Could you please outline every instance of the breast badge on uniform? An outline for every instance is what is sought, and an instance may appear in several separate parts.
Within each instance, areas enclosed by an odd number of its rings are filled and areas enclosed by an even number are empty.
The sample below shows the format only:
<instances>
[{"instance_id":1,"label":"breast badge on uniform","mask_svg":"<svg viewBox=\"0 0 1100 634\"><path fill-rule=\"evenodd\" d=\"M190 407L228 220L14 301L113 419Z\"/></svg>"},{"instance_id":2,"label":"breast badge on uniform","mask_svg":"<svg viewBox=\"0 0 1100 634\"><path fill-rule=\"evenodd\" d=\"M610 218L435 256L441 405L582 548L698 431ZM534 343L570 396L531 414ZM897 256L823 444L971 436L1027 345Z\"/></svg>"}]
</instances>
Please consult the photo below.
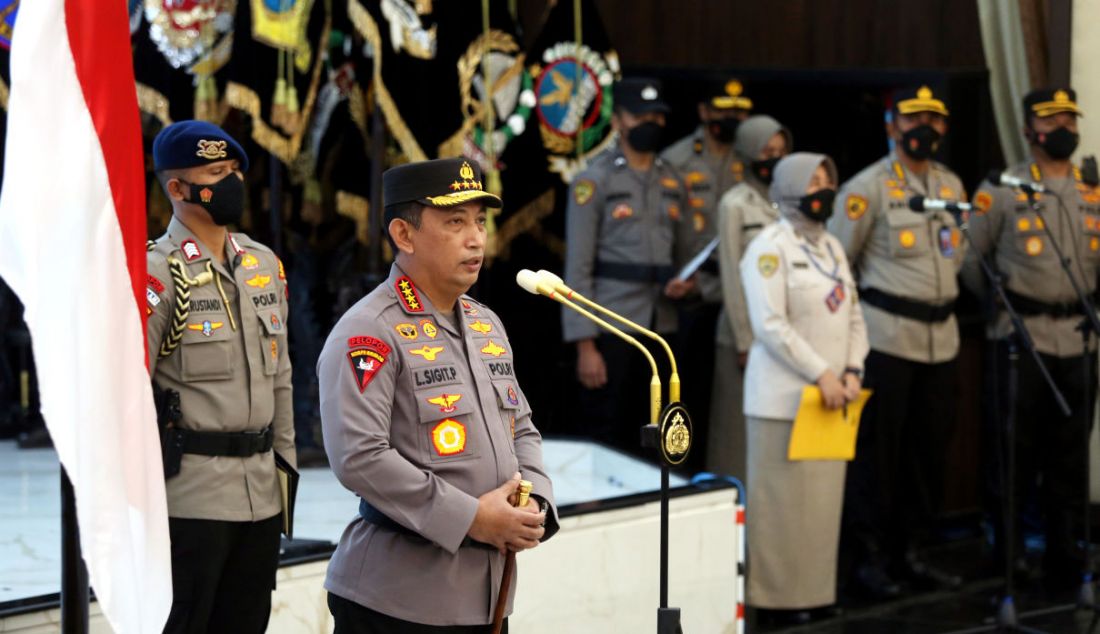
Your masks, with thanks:
<instances>
[{"instance_id":1,"label":"breast badge on uniform","mask_svg":"<svg viewBox=\"0 0 1100 634\"><path fill-rule=\"evenodd\" d=\"M419 323L422 331L425 336L432 339L436 338L438 333L436 325L429 319L422 319Z\"/></svg>"},{"instance_id":2,"label":"breast badge on uniform","mask_svg":"<svg viewBox=\"0 0 1100 634\"><path fill-rule=\"evenodd\" d=\"M622 219L630 217L634 214L633 209L627 203L621 203L612 210L612 219Z\"/></svg>"},{"instance_id":3,"label":"breast badge on uniform","mask_svg":"<svg viewBox=\"0 0 1100 634\"><path fill-rule=\"evenodd\" d=\"M978 215L983 215L991 208L993 201L992 196L989 192L981 191L974 196L974 206Z\"/></svg>"},{"instance_id":4,"label":"breast badge on uniform","mask_svg":"<svg viewBox=\"0 0 1100 634\"><path fill-rule=\"evenodd\" d=\"M282 329L282 323L278 316L274 313L271 313L269 319L272 329L277 331Z\"/></svg>"},{"instance_id":5,"label":"breast badge on uniform","mask_svg":"<svg viewBox=\"0 0 1100 634\"><path fill-rule=\"evenodd\" d=\"M443 456L450 456L462 453L465 449L466 441L466 430L463 424L455 420L447 418L437 424L431 432L433 445L438 455Z\"/></svg>"},{"instance_id":6,"label":"breast badge on uniform","mask_svg":"<svg viewBox=\"0 0 1100 634\"><path fill-rule=\"evenodd\" d=\"M916 234L911 230L906 229L899 232L898 239L900 246L906 249L912 248L916 242Z\"/></svg>"},{"instance_id":7,"label":"breast badge on uniform","mask_svg":"<svg viewBox=\"0 0 1100 634\"><path fill-rule=\"evenodd\" d=\"M706 218L704 214L700 212L695 212L692 217L694 230L696 233L700 233L704 231L706 227Z\"/></svg>"},{"instance_id":8,"label":"breast badge on uniform","mask_svg":"<svg viewBox=\"0 0 1100 634\"><path fill-rule=\"evenodd\" d=\"M955 191L950 187L945 185L940 187L939 194L939 198L947 200L952 200L956 198Z\"/></svg>"},{"instance_id":9,"label":"breast badge on uniform","mask_svg":"<svg viewBox=\"0 0 1100 634\"><path fill-rule=\"evenodd\" d=\"M259 260L253 255L247 252L241 259L240 265L247 270L253 270L259 267Z\"/></svg>"},{"instance_id":10,"label":"breast badge on uniform","mask_svg":"<svg viewBox=\"0 0 1100 634\"><path fill-rule=\"evenodd\" d=\"M245 281L247 285L253 288L263 289L271 282L271 276L257 273Z\"/></svg>"},{"instance_id":11,"label":"breast badge on uniform","mask_svg":"<svg viewBox=\"0 0 1100 634\"><path fill-rule=\"evenodd\" d=\"M890 189L889 194L892 198L900 200L905 198L906 195L904 190L900 189Z\"/></svg>"},{"instance_id":12,"label":"breast badge on uniform","mask_svg":"<svg viewBox=\"0 0 1100 634\"><path fill-rule=\"evenodd\" d=\"M1041 254L1044 246L1041 237L1037 236L1032 236L1025 241L1025 251L1030 256L1037 256Z\"/></svg>"},{"instance_id":13,"label":"breast badge on uniform","mask_svg":"<svg viewBox=\"0 0 1100 634\"><path fill-rule=\"evenodd\" d=\"M398 296L401 300L405 309L407 312L418 313L424 312L424 307L410 278L403 276L396 280L395 287Z\"/></svg>"},{"instance_id":14,"label":"breast badge on uniform","mask_svg":"<svg viewBox=\"0 0 1100 634\"><path fill-rule=\"evenodd\" d=\"M163 283L156 277L152 275L147 275L147 286L157 294L163 293L165 291L165 287Z\"/></svg>"},{"instance_id":15,"label":"breast badge on uniform","mask_svg":"<svg viewBox=\"0 0 1100 634\"><path fill-rule=\"evenodd\" d=\"M764 278L770 278L776 271L778 269L779 259L777 254L761 254L758 258L757 269Z\"/></svg>"},{"instance_id":16,"label":"breast badge on uniform","mask_svg":"<svg viewBox=\"0 0 1100 634\"><path fill-rule=\"evenodd\" d=\"M478 311L468 302L462 299L461 303L464 313L468 316L478 316Z\"/></svg>"},{"instance_id":17,"label":"breast badge on uniform","mask_svg":"<svg viewBox=\"0 0 1100 634\"><path fill-rule=\"evenodd\" d=\"M673 204L669 204L667 208L667 212L669 217L674 221L679 221L681 217L681 213L679 205Z\"/></svg>"},{"instance_id":18,"label":"breast badge on uniform","mask_svg":"<svg viewBox=\"0 0 1100 634\"><path fill-rule=\"evenodd\" d=\"M459 394L448 394L444 393L437 397L427 399L427 403L439 406L441 413L452 413L457 409L455 405L463 396Z\"/></svg>"},{"instance_id":19,"label":"breast badge on uniform","mask_svg":"<svg viewBox=\"0 0 1100 634\"><path fill-rule=\"evenodd\" d=\"M421 357L428 361L435 361L438 354L444 350L444 347L440 346L430 346L426 344L422 348L416 349L409 349L408 352L413 355Z\"/></svg>"},{"instance_id":20,"label":"breast badge on uniform","mask_svg":"<svg viewBox=\"0 0 1100 634\"><path fill-rule=\"evenodd\" d=\"M401 323L394 326L395 331L403 338L410 341L415 341L418 337L419 332L415 325L411 323Z\"/></svg>"},{"instance_id":21,"label":"breast badge on uniform","mask_svg":"<svg viewBox=\"0 0 1100 634\"><path fill-rule=\"evenodd\" d=\"M182 242L180 246L186 261L190 262L202 257L201 251L195 241L191 239L187 239Z\"/></svg>"},{"instance_id":22,"label":"breast badge on uniform","mask_svg":"<svg viewBox=\"0 0 1100 634\"><path fill-rule=\"evenodd\" d=\"M361 394L385 363L391 350L388 344L376 338L367 336L350 337L348 341L349 348L348 357L355 380Z\"/></svg>"},{"instance_id":23,"label":"breast badge on uniform","mask_svg":"<svg viewBox=\"0 0 1100 634\"><path fill-rule=\"evenodd\" d=\"M150 307L156 307L161 301L158 295L150 288L146 289L147 300Z\"/></svg>"},{"instance_id":24,"label":"breast badge on uniform","mask_svg":"<svg viewBox=\"0 0 1100 634\"><path fill-rule=\"evenodd\" d=\"M678 189L680 185L679 181L677 179L670 177L662 177L660 182L662 186L668 189Z\"/></svg>"},{"instance_id":25,"label":"breast badge on uniform","mask_svg":"<svg viewBox=\"0 0 1100 634\"><path fill-rule=\"evenodd\" d=\"M492 331L492 325L488 323L483 322L480 320L475 321L467 325L473 330L481 334L487 334Z\"/></svg>"},{"instance_id":26,"label":"breast badge on uniform","mask_svg":"<svg viewBox=\"0 0 1100 634\"><path fill-rule=\"evenodd\" d=\"M585 205L591 200L596 191L596 185L591 179L579 179L574 185L573 190L574 202L578 205Z\"/></svg>"},{"instance_id":27,"label":"breast badge on uniform","mask_svg":"<svg viewBox=\"0 0 1100 634\"><path fill-rule=\"evenodd\" d=\"M495 357L499 357L507 352L505 348L495 343L490 339L486 345L479 350L484 354Z\"/></svg>"},{"instance_id":28,"label":"breast badge on uniform","mask_svg":"<svg viewBox=\"0 0 1100 634\"><path fill-rule=\"evenodd\" d=\"M271 339L270 343L270 347L271 357L273 362L277 362L278 356L278 347L276 339Z\"/></svg>"},{"instance_id":29,"label":"breast badge on uniform","mask_svg":"<svg viewBox=\"0 0 1100 634\"><path fill-rule=\"evenodd\" d=\"M509 385L506 392L508 403L514 406L518 406L519 402L518 395L512 385Z\"/></svg>"},{"instance_id":30,"label":"breast badge on uniform","mask_svg":"<svg viewBox=\"0 0 1100 634\"><path fill-rule=\"evenodd\" d=\"M205 319L203 322L196 324L188 324L187 327L189 330L201 332L204 336L209 337L217 330L224 326L224 322L213 322Z\"/></svg>"},{"instance_id":31,"label":"breast badge on uniform","mask_svg":"<svg viewBox=\"0 0 1100 634\"><path fill-rule=\"evenodd\" d=\"M864 196L854 193L850 193L847 197L845 203L846 214L849 220L855 221L860 219L864 214L868 207L868 201Z\"/></svg>"},{"instance_id":32,"label":"breast badge on uniform","mask_svg":"<svg viewBox=\"0 0 1100 634\"><path fill-rule=\"evenodd\" d=\"M1100 238L1095 236L1091 236L1089 240L1089 247L1090 251L1097 252L1095 251L1100 251Z\"/></svg>"}]
</instances>

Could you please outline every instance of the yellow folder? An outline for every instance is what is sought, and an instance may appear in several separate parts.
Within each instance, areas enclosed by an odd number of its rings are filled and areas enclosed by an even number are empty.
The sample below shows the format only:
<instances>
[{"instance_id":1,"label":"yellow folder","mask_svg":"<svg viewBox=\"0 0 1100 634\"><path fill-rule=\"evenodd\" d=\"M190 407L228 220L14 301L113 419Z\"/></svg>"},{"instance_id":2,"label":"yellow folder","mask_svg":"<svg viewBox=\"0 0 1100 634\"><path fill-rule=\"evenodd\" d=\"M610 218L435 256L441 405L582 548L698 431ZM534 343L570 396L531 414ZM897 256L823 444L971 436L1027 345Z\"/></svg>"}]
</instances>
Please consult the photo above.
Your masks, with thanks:
<instances>
[{"instance_id":1,"label":"yellow folder","mask_svg":"<svg viewBox=\"0 0 1100 634\"><path fill-rule=\"evenodd\" d=\"M861 412L872 392L868 389L862 389L858 398L843 407L831 410L825 408L819 387L809 384L803 389L800 406L794 422L788 449L788 460L852 460L855 455L857 434Z\"/></svg>"}]
</instances>

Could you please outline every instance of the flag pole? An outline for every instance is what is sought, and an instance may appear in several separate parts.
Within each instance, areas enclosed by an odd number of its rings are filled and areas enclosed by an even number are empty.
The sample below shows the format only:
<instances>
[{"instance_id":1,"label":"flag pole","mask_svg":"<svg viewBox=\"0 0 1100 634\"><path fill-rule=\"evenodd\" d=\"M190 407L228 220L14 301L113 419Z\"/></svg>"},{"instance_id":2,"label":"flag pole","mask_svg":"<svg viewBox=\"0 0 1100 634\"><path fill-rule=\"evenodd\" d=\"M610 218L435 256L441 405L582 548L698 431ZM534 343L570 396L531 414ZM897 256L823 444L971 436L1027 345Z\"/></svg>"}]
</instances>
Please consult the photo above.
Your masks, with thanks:
<instances>
[{"instance_id":1,"label":"flag pole","mask_svg":"<svg viewBox=\"0 0 1100 634\"><path fill-rule=\"evenodd\" d=\"M65 634L86 634L89 630L89 587L88 572L82 557L80 542L74 491L70 480L65 469L61 466L61 512L62 536L61 631Z\"/></svg>"}]
</instances>

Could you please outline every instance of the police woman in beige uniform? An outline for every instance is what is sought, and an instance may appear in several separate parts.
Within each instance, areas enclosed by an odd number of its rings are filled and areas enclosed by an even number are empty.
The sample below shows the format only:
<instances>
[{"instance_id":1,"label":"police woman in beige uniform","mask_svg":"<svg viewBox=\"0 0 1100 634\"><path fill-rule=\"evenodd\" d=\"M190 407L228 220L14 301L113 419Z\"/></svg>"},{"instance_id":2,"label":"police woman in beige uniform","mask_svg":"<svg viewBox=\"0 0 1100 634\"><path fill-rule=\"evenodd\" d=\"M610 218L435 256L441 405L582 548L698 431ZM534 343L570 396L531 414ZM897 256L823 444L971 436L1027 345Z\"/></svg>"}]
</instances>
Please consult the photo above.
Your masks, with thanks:
<instances>
[{"instance_id":1,"label":"police woman in beige uniform","mask_svg":"<svg viewBox=\"0 0 1100 634\"><path fill-rule=\"evenodd\" d=\"M769 193L780 209L782 220L766 228L749 246L740 267L754 337L745 378L745 406L748 434L748 567L747 604L766 611L773 620L802 623L812 618L809 610L835 604L837 557L846 465L843 461L788 461L787 450L803 387L815 384L820 387L826 406L834 409L858 397L863 362L868 350L865 327L853 279L842 247L823 225L831 212L837 177L833 160L822 154L794 153L779 161Z\"/></svg>"},{"instance_id":2,"label":"police woman in beige uniform","mask_svg":"<svg viewBox=\"0 0 1100 634\"><path fill-rule=\"evenodd\" d=\"M155 138L153 148L155 173L172 204L173 216L165 234L149 246L147 347L149 371L157 387L179 392L181 416L169 433L166 467L173 582L173 602L165 633L258 633L266 630L279 555L282 505L277 480L274 451L293 465L295 454L291 392L291 369L286 338L286 284L281 263L268 248L226 228L240 219L243 208L243 173L249 159L239 144L217 126L201 121L180 121L163 129Z\"/></svg>"},{"instance_id":3,"label":"police woman in beige uniform","mask_svg":"<svg viewBox=\"0 0 1100 634\"><path fill-rule=\"evenodd\" d=\"M327 339L318 364L324 446L339 482L360 497L359 516L347 527L332 558L325 583L337 634L471 634L489 632L503 576L506 552L534 548L558 530L551 483L543 468L541 439L514 371L512 348L500 319L487 307L463 294L476 282L484 258L486 206L501 207L500 198L484 191L479 166L457 157L394 167L383 174L385 215L396 258L388 279L346 312ZM534 484L528 507L512 507L520 477ZM506 600L509 613L516 586L513 580Z\"/></svg>"},{"instance_id":4,"label":"police woman in beige uniform","mask_svg":"<svg viewBox=\"0 0 1100 634\"><path fill-rule=\"evenodd\" d=\"M712 404L706 462L708 470L732 475L740 479L745 478L745 430L743 414L743 372L752 338L739 269L740 260L752 239L778 218L779 213L767 196L776 163L791 151L792 143L790 132L769 115L757 115L748 118L738 127L734 147L741 161L750 166L744 181L727 190L720 199L717 217L719 237L718 262L720 269L723 307L717 324Z\"/></svg>"}]
</instances>

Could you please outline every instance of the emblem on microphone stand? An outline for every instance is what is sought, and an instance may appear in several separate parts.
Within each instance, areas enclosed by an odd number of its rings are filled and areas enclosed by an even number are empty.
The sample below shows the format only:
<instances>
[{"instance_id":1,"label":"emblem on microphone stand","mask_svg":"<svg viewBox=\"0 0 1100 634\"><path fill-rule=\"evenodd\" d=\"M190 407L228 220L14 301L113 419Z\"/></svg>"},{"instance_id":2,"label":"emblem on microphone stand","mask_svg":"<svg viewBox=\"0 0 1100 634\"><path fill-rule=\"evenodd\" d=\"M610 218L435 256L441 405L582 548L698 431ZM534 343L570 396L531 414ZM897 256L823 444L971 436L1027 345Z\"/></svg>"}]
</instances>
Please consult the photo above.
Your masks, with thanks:
<instances>
[{"instance_id":1,"label":"emblem on microphone stand","mask_svg":"<svg viewBox=\"0 0 1100 634\"><path fill-rule=\"evenodd\" d=\"M663 460L670 465L679 465L685 460L690 450L692 441L692 425L690 415L684 406L679 403L670 403L664 410L660 419L659 427L660 449Z\"/></svg>"}]
</instances>

